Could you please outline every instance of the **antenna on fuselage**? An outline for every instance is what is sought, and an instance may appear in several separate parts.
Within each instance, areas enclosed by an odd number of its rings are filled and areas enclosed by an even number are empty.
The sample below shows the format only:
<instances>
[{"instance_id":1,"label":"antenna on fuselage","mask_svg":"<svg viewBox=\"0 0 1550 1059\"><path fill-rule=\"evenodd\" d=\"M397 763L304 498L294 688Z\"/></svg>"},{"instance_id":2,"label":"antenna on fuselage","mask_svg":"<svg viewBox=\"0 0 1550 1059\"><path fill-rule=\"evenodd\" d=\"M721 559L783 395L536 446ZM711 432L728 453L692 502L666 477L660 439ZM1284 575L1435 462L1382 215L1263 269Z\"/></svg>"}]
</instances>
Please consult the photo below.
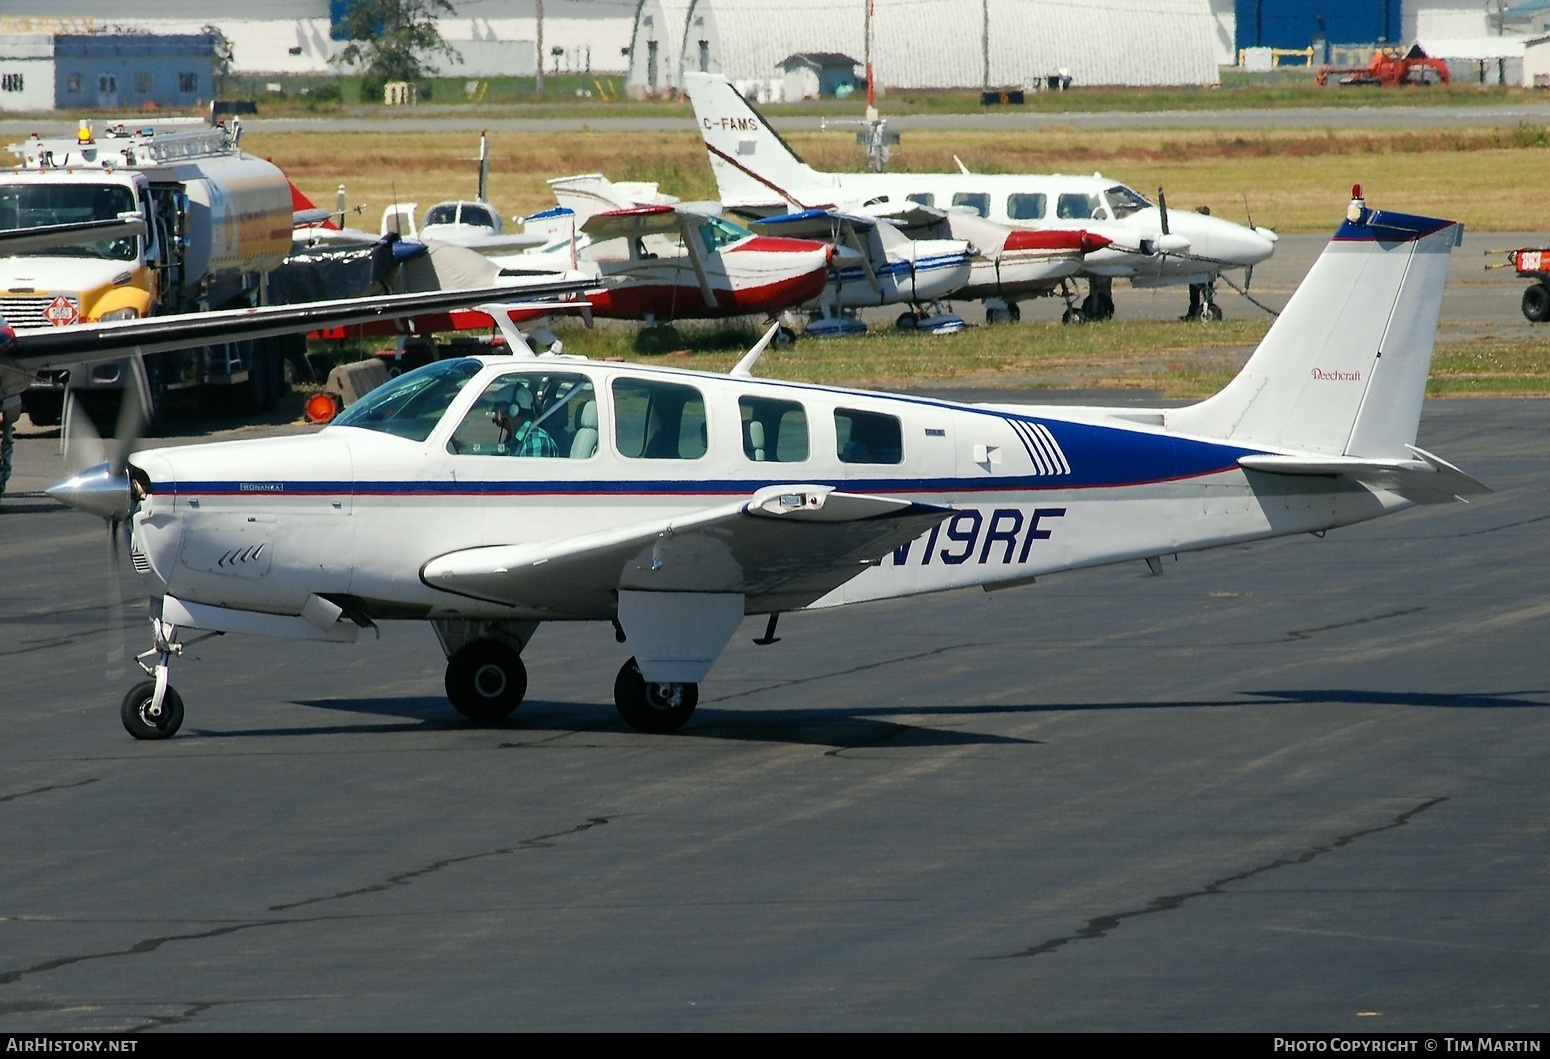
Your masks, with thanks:
<instances>
[{"instance_id":1,"label":"antenna on fuselage","mask_svg":"<svg viewBox=\"0 0 1550 1059\"><path fill-rule=\"evenodd\" d=\"M752 369L777 333L781 326L781 322L778 318L771 325L765 333L745 355L727 374L732 377L751 377Z\"/></svg>"}]
</instances>

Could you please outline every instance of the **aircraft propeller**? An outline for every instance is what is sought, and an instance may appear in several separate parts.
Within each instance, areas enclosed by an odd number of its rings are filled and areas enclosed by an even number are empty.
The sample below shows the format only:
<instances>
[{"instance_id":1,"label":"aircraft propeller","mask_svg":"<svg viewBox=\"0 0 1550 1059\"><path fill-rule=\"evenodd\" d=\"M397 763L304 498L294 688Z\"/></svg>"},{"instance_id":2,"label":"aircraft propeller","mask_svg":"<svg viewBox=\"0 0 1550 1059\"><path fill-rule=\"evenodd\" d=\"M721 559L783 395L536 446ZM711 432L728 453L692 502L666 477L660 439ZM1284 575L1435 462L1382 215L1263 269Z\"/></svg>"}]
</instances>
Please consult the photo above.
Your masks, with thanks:
<instances>
[{"instance_id":1,"label":"aircraft propeller","mask_svg":"<svg viewBox=\"0 0 1550 1059\"><path fill-rule=\"evenodd\" d=\"M64 504L101 516L107 525L109 538L109 574L107 594L109 645L106 655L105 676L113 681L122 678L126 653L124 621L121 528L125 527L137 501L128 471L128 459L146 424L149 392L142 361L137 357L130 359L132 385L124 389L111 447L102 437L88 415L79 406L73 392L67 392L61 435L65 459L72 472L71 479L48 488L45 493Z\"/></svg>"}]
</instances>

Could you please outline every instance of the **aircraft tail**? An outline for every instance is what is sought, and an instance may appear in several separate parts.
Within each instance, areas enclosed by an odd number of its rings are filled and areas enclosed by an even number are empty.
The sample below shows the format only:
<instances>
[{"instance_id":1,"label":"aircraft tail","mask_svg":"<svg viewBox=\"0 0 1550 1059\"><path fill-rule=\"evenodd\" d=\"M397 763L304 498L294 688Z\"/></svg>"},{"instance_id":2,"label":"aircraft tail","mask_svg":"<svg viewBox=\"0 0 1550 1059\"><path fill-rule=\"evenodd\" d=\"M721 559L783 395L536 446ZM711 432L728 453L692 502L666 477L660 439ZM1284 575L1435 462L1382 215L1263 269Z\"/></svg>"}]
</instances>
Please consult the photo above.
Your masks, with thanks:
<instances>
[{"instance_id":1,"label":"aircraft tail","mask_svg":"<svg viewBox=\"0 0 1550 1059\"><path fill-rule=\"evenodd\" d=\"M1216 395L1195 405L1166 412L1168 430L1316 454L1372 458L1410 459L1427 380L1450 251L1461 242L1463 228L1457 222L1367 209L1358 186L1344 222L1238 376Z\"/></svg>"},{"instance_id":2,"label":"aircraft tail","mask_svg":"<svg viewBox=\"0 0 1550 1059\"><path fill-rule=\"evenodd\" d=\"M766 214L829 204L821 189L833 185L832 176L814 171L802 161L756 109L722 76L685 71L682 85L690 98L718 186L718 196L729 210Z\"/></svg>"}]
</instances>

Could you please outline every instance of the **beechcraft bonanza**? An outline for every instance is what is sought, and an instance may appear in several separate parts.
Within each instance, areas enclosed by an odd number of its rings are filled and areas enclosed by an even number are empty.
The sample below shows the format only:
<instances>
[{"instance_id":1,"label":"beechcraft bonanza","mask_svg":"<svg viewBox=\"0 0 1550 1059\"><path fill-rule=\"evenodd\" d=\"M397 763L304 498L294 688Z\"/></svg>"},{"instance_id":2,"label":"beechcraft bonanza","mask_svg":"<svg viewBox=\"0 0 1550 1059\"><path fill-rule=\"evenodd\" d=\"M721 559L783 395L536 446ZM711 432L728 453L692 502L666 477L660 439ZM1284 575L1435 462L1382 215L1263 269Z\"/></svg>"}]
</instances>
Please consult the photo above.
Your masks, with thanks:
<instances>
[{"instance_id":1,"label":"beechcraft bonanza","mask_svg":"<svg viewBox=\"0 0 1550 1059\"><path fill-rule=\"evenodd\" d=\"M1345 221L1237 378L1215 396L1189 407L1151 410L964 404L751 378L750 372L770 333L726 376L549 354L447 359L390 380L314 435L145 450L50 488L59 501L130 526L130 557L152 592L152 645L140 662L149 678L128 691L120 716L136 738L170 737L185 715L168 670L188 643L220 632L346 642L390 619L430 622L448 658L444 683L453 707L476 720L505 717L520 704L528 684L522 654L541 622L610 621L634 653L614 679L614 702L625 721L641 731L673 731L691 717L701 682L747 615L767 616L766 643L781 613L969 587L1024 584L1041 575L1212 547L1340 526L1488 490L1472 477L1414 445L1449 254L1462 232L1456 222L1368 210L1357 189Z\"/></svg>"},{"instance_id":2,"label":"beechcraft bonanza","mask_svg":"<svg viewBox=\"0 0 1550 1059\"><path fill-rule=\"evenodd\" d=\"M683 88L689 94L725 209L748 216L763 216L815 208L852 210L914 203L941 209L970 208L981 217L1015 228L1084 230L1109 239L1109 244L1087 255L1079 272L1089 280L1089 293L1081 305L1081 316L1066 315L1068 320L1113 316L1112 281L1123 277L1139 288L1188 284L1204 302L1197 312L1220 319L1213 286L1223 271L1252 268L1272 255L1277 237L1271 229L1247 227L1215 217L1155 205L1133 190L1097 175L988 175L963 171L951 174L817 172L808 166L724 77L685 71ZM1015 306L1017 295L1002 300Z\"/></svg>"}]
</instances>

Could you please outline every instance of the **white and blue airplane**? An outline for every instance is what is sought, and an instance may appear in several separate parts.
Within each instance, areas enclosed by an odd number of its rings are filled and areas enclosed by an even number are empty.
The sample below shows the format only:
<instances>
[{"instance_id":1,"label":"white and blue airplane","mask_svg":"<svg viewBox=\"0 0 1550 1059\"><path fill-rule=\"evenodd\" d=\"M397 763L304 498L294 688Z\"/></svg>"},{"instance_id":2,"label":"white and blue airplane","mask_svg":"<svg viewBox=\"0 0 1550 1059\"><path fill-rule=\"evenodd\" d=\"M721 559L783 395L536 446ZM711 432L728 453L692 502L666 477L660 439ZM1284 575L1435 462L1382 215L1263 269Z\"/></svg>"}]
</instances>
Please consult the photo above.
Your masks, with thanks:
<instances>
[{"instance_id":1,"label":"white and blue airplane","mask_svg":"<svg viewBox=\"0 0 1550 1059\"><path fill-rule=\"evenodd\" d=\"M768 335L727 375L530 354L445 360L389 381L316 434L138 451L120 468L104 465L50 489L56 499L131 526L131 558L152 591L153 644L141 663L148 676L122 700L122 722L136 738L165 738L178 730L185 708L168 681L169 665L192 639L220 632L346 642L388 620L429 622L446 653L445 688L453 707L477 721L505 717L521 703L528 684L522 654L541 623L612 622L633 653L614 680L614 701L625 722L645 732L671 732L691 718L699 685L746 616L768 616L767 642L780 614L976 586L1015 586L1049 574L1159 556L1342 526L1488 489L1415 443L1449 254L1462 235L1456 222L1369 210L1357 192L1338 231L1241 373L1217 395L1187 407L1156 409L964 404L755 378L750 373Z\"/></svg>"}]
</instances>

